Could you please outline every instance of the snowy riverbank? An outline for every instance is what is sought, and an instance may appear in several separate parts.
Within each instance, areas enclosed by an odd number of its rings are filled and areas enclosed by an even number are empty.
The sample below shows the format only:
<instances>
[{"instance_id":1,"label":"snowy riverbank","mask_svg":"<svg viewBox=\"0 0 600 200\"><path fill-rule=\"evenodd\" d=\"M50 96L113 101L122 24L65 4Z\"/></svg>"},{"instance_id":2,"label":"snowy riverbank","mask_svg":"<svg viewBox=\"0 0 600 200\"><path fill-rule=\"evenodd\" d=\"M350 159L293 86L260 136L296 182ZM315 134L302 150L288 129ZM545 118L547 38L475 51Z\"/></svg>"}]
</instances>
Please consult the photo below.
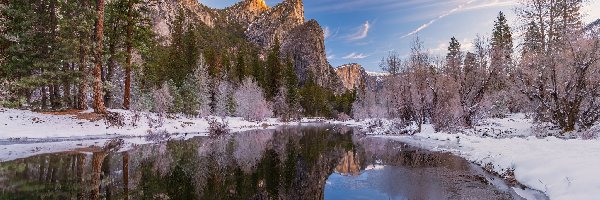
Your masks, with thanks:
<instances>
[{"instance_id":1,"label":"snowy riverbank","mask_svg":"<svg viewBox=\"0 0 600 200\"><path fill-rule=\"evenodd\" d=\"M412 136L375 136L390 138L431 150L451 152L479 165L502 176L513 176L510 171L514 170L514 177L518 182L530 188L544 192L551 199L578 199L582 200L589 199L598 199L600 195L600 170L596 170L600 163L600 140L596 139L585 140L581 139L565 139L554 137L535 137L541 133L533 128L532 122L523 115L513 115L503 119L490 119L486 125L477 127L473 130L465 130L463 134L451 134L435 132L430 125L424 125L423 133L418 133Z\"/></svg>"},{"instance_id":2,"label":"snowy riverbank","mask_svg":"<svg viewBox=\"0 0 600 200\"><path fill-rule=\"evenodd\" d=\"M143 136L147 134L148 130L161 131L165 131L169 133L196 133L200 135L207 135L209 126L208 122L206 118L188 118L181 116L176 116L164 117L163 126L150 128L148 124L150 120L159 118L154 114L149 114L150 118L146 117L146 113L141 113L139 119L135 124L132 124L134 113L122 110L111 110L111 112L117 112L123 115L125 125L121 127L111 126L107 126L103 120L90 121L81 117L82 114L89 114L91 110L77 114L43 114L25 110L7 109L0 108L0 140L15 139L32 139L77 137L108 136ZM232 131L241 131L259 128L267 128L285 124L274 118L267 119L263 122L251 122L235 117L229 117L222 119L218 117L214 117L220 122L224 120Z\"/></svg>"}]
</instances>

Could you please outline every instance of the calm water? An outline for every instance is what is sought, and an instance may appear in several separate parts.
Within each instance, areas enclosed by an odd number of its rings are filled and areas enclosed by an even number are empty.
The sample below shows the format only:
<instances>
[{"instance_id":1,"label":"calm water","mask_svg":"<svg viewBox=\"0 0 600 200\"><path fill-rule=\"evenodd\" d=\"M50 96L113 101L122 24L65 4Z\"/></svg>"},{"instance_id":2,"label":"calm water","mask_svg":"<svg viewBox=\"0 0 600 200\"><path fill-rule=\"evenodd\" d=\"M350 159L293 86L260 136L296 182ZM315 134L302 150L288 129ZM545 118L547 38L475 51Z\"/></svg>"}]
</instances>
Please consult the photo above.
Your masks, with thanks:
<instances>
[{"instance_id":1,"label":"calm water","mask_svg":"<svg viewBox=\"0 0 600 200\"><path fill-rule=\"evenodd\" d=\"M125 152L112 149L83 149L76 151L42 155L0 163L0 199L221 199L513 199L512 195L488 183L484 174L477 171L468 162L448 154L424 151L385 139L354 136L352 129L343 127L322 126L318 127L286 127L275 130L253 131L228 135L217 138L199 137L184 141L174 140L137 146Z\"/></svg>"}]
</instances>

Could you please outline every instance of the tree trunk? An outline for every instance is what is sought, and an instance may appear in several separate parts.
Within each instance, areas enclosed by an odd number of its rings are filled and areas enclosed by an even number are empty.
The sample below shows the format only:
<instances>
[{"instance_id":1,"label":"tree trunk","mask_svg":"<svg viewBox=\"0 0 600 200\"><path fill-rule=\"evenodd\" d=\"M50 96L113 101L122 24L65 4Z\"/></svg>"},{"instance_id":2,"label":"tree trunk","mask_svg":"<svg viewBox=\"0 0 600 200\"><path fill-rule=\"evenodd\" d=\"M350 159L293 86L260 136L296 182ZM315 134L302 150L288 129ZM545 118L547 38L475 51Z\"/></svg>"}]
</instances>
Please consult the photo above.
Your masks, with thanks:
<instances>
[{"instance_id":1,"label":"tree trunk","mask_svg":"<svg viewBox=\"0 0 600 200\"><path fill-rule=\"evenodd\" d=\"M132 53L133 21L133 5L132 0L128 0L127 26L126 41L126 47L125 80L123 105L124 109L129 110L130 108L131 77L132 59Z\"/></svg>"},{"instance_id":2,"label":"tree trunk","mask_svg":"<svg viewBox=\"0 0 600 200\"><path fill-rule=\"evenodd\" d=\"M96 48L95 57L94 80L93 90L94 92L94 112L100 114L106 114L106 109L104 105L103 98L103 92L101 76L102 66L103 34L104 12L104 0L97 0L97 13L98 17L96 27Z\"/></svg>"}]
</instances>

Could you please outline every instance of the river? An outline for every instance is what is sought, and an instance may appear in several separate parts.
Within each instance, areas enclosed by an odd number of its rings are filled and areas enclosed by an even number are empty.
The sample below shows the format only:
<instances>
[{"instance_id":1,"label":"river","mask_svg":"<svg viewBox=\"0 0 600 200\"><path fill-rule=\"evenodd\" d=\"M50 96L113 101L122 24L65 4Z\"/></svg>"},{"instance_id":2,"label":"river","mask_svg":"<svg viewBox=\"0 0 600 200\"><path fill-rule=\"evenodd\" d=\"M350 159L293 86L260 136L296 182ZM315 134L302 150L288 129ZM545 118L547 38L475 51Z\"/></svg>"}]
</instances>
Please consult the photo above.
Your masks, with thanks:
<instances>
[{"instance_id":1,"label":"river","mask_svg":"<svg viewBox=\"0 0 600 200\"><path fill-rule=\"evenodd\" d=\"M358 134L350 127L327 125L309 126L286 126L271 130L259 130L228 134L218 137L196 137L185 140L174 139L120 149L118 142L109 144L106 148L88 147L69 151L38 155L0 163L0 199L204 199L520 199L502 180L486 173L478 167L452 154L427 151L385 138L370 137Z\"/></svg>"}]
</instances>

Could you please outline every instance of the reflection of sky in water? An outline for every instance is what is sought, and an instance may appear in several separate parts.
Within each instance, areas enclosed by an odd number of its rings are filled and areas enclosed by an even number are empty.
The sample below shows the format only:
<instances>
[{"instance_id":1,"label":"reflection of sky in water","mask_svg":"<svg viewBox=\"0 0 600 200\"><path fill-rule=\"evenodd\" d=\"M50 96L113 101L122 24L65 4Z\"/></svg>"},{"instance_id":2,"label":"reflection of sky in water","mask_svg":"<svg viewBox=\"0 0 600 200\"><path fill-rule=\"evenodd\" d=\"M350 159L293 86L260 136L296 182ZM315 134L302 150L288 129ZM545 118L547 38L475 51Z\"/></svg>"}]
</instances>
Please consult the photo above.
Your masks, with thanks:
<instances>
[{"instance_id":1,"label":"reflection of sky in water","mask_svg":"<svg viewBox=\"0 0 600 200\"><path fill-rule=\"evenodd\" d=\"M370 170L361 171L361 175L357 176L345 176L335 173L329 176L326 183L324 195L325 199L355 199L359 200L366 199L406 199L406 198L391 194L386 192L383 185L385 181L384 177L386 173L383 167L378 166Z\"/></svg>"}]
</instances>

